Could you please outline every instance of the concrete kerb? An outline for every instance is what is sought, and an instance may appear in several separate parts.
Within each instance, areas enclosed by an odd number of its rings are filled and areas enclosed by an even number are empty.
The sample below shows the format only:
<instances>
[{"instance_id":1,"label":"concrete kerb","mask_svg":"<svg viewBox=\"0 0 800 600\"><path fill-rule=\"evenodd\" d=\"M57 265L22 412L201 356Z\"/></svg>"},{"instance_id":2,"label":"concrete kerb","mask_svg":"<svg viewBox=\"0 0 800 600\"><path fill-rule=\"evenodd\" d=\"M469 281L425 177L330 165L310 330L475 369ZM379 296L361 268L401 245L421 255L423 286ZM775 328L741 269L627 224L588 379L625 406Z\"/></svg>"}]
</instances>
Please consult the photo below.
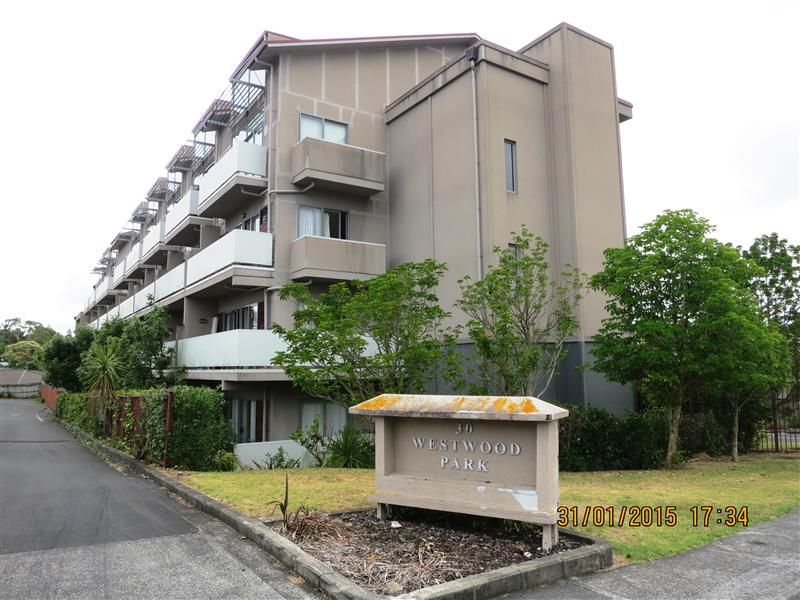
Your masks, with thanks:
<instances>
[{"instance_id":1,"label":"concrete kerb","mask_svg":"<svg viewBox=\"0 0 800 600\"><path fill-rule=\"evenodd\" d=\"M74 435L87 442L112 461L120 463L151 479L200 510L218 519L260 547L334 600L376 600L380 598L391 598L367 591L335 571L259 521L247 517L118 450L106 445L87 433L70 428ZM516 591L553 583L561 579L595 572L612 565L612 551L609 542L582 533L561 529L561 533L580 540L589 545L577 549L444 583L394 597L403 600L481 600Z\"/></svg>"}]
</instances>

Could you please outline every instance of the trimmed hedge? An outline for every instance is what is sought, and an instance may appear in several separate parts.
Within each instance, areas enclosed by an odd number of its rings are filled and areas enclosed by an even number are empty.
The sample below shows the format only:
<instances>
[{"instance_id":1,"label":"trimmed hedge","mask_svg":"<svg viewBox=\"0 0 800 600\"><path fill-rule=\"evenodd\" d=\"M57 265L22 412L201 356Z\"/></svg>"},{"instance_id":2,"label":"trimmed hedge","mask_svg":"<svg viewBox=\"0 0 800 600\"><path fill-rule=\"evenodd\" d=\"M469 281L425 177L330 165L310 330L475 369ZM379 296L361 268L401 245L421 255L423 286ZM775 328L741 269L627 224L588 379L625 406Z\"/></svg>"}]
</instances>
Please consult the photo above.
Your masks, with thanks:
<instances>
[{"instance_id":1,"label":"trimmed hedge","mask_svg":"<svg viewBox=\"0 0 800 600\"><path fill-rule=\"evenodd\" d=\"M204 387L176 386L173 390L173 427L168 440L167 455L169 465L194 470L215 470L226 465L219 453L233 451L234 433L231 425L224 417L224 401L223 394L220 390Z\"/></svg>"},{"instance_id":2,"label":"trimmed hedge","mask_svg":"<svg viewBox=\"0 0 800 600\"><path fill-rule=\"evenodd\" d=\"M167 437L166 405L168 389L157 389L130 391L119 393L108 416L110 427L104 428L103 423L89 415L87 408L87 395L83 393L67 393L58 397L55 413L57 417L98 437L106 437L110 443L127 451L138 458L160 463L166 451L167 466L196 470L231 470L235 463L230 454L234 445L234 433L230 424L224 417L224 399L221 391L204 387L176 386L172 391L172 430ZM133 399L138 400L142 416L137 418L133 409Z\"/></svg>"},{"instance_id":3,"label":"trimmed hedge","mask_svg":"<svg viewBox=\"0 0 800 600\"><path fill-rule=\"evenodd\" d=\"M660 410L651 410L640 413L630 412L622 417L616 417L604 409L591 406L585 407L570 405L568 418L559 421L559 449L560 469L564 471L587 471L629 469L654 469L663 466L668 428L666 414Z\"/></svg>"}]
</instances>

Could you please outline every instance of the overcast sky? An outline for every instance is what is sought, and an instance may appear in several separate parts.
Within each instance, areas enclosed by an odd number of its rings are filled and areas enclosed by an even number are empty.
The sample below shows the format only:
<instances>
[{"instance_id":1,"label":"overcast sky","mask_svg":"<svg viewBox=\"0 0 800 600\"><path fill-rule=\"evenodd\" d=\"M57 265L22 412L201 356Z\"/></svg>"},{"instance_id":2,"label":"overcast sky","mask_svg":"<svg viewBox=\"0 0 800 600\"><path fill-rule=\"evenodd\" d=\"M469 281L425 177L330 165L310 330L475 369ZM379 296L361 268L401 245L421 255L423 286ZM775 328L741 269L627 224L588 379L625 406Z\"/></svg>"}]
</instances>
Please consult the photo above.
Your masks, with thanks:
<instances>
[{"instance_id":1,"label":"overcast sky","mask_svg":"<svg viewBox=\"0 0 800 600\"><path fill-rule=\"evenodd\" d=\"M546 2L405 1L401 2L295 2L239 1L35 2L7 3L0 26L0 112L6 137L0 147L0 262L0 320L15 316L41 321L64 333L74 325L73 318L83 308L96 277L90 271L164 167L261 31L268 29L301 38L468 32L515 50L564 20L615 45L619 95L634 104L634 119L621 125L623 170L629 235L664 209L691 207L716 224L718 239L747 246L758 235L774 231L800 244L799 146L800 128L800 2L618 2L553 0Z\"/></svg>"}]
</instances>

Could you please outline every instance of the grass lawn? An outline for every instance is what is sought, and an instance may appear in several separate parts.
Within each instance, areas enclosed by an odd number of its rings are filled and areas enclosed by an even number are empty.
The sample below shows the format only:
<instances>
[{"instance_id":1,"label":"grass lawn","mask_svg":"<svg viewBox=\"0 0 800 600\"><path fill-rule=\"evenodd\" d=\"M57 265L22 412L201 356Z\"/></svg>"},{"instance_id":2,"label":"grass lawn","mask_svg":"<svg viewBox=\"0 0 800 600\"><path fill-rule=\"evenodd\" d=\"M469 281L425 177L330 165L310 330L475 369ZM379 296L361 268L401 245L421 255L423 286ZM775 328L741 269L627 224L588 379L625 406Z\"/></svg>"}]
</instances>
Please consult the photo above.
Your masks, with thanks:
<instances>
[{"instance_id":1,"label":"grass lawn","mask_svg":"<svg viewBox=\"0 0 800 600\"><path fill-rule=\"evenodd\" d=\"M616 557L631 562L642 562L678 553L741 530L743 526L729 527L715 523L726 515L712 514L708 528L702 526L702 513L700 526L693 526L690 507L704 505L723 509L727 506L748 507L749 525L754 525L789 512L800 504L800 455L748 455L735 464L724 460L689 463L673 471L616 471L561 474L561 504L577 507L580 522L585 507L615 506L615 522L622 506L674 506L677 524L673 526L631 527L627 516L623 527L569 526L604 538L611 542ZM290 509L303 505L322 511L330 511L371 506L366 498L374 490L374 472L369 470L329 469L305 469L289 471ZM284 471L245 471L232 473L189 473L179 478L186 483L252 517L265 517L271 514L270 501L283 498Z\"/></svg>"}]
</instances>

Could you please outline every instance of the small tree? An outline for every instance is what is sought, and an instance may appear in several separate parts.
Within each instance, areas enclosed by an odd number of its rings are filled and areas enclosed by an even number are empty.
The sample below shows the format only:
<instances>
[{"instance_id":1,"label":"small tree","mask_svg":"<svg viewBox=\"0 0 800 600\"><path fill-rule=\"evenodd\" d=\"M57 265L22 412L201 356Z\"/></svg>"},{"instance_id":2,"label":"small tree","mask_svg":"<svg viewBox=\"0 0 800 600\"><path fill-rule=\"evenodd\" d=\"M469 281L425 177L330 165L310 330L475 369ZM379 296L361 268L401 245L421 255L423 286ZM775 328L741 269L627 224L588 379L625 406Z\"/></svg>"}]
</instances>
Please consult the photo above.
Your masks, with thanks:
<instances>
[{"instance_id":1,"label":"small tree","mask_svg":"<svg viewBox=\"0 0 800 600\"><path fill-rule=\"evenodd\" d=\"M625 247L606 249L604 269L591 278L590 286L607 294L606 310L609 315L594 338L594 368L616 382L636 384L649 400L668 409L669 425L665 465L671 468L677 450L678 428L683 406L713 369L712 358L708 352L720 310L727 310L728 302L708 303L709 297L725 298L746 289L752 272L751 263L742 259L736 249L707 236L714 228L691 210L668 210L643 227L641 233L630 238Z\"/></svg>"},{"instance_id":2,"label":"small tree","mask_svg":"<svg viewBox=\"0 0 800 600\"><path fill-rule=\"evenodd\" d=\"M120 388L120 383L124 381L126 368L120 350L119 340L110 340L106 343L94 342L83 358L79 373L80 378L89 390L89 396L93 401L92 406L88 408L88 412L95 415L97 422L105 423L105 416L110 403L113 399L115 391Z\"/></svg>"},{"instance_id":3,"label":"small tree","mask_svg":"<svg viewBox=\"0 0 800 600\"><path fill-rule=\"evenodd\" d=\"M313 297L307 285L289 284L280 291L281 299L293 299L299 305L294 314L294 327L290 329L275 325L274 329L288 344L287 350L277 354L273 362L285 370L297 386L309 394L347 407L382 393L421 393L443 355L443 346L453 341L452 332L440 324L448 314L439 305L435 289L447 267L443 264L427 260L419 263L406 263L370 280L334 284L317 298Z\"/></svg>"},{"instance_id":4,"label":"small tree","mask_svg":"<svg viewBox=\"0 0 800 600\"><path fill-rule=\"evenodd\" d=\"M460 280L462 295L456 304L468 315L467 331L474 344L478 367L469 371L483 383L475 391L485 393L489 389L504 395L541 395L548 389L563 354L563 344L578 329L577 308L584 279L580 271L565 265L557 282L551 279L550 266L547 260L548 244L523 227L520 233L513 233L513 243L507 248L494 247L497 265L491 266L483 279L474 282L469 276Z\"/></svg>"},{"instance_id":5,"label":"small tree","mask_svg":"<svg viewBox=\"0 0 800 600\"><path fill-rule=\"evenodd\" d=\"M56 335L43 349L41 356L42 365L45 371L44 381L53 386L63 388L71 392L80 391L84 389L78 374L78 370L81 364L81 355L88 350L94 339L94 330L80 324L74 333L66 336Z\"/></svg>"},{"instance_id":6,"label":"small tree","mask_svg":"<svg viewBox=\"0 0 800 600\"><path fill-rule=\"evenodd\" d=\"M774 325L764 321L753 297L747 290L710 297L707 301L716 317L709 325L708 345L707 349L709 370L701 386L703 391L720 400L730 412L732 418L730 439L732 460L737 462L741 411L747 403L762 402L768 398L771 391L783 387L790 378L790 360L786 341Z\"/></svg>"},{"instance_id":7,"label":"small tree","mask_svg":"<svg viewBox=\"0 0 800 600\"><path fill-rule=\"evenodd\" d=\"M37 342L30 340L24 340L19 342L8 344L3 352L2 357L12 368L33 369L39 369L39 363L38 359L42 348Z\"/></svg>"},{"instance_id":8,"label":"small tree","mask_svg":"<svg viewBox=\"0 0 800 600\"><path fill-rule=\"evenodd\" d=\"M754 276L751 284L765 318L777 328L787 341L791 358L791 377L788 398L796 399L800 398L800 245L789 244L787 240L779 237L776 232L769 235L763 235L756 239L749 249L742 252L743 256L757 264L763 271ZM783 390L774 390L775 397Z\"/></svg>"}]
</instances>

